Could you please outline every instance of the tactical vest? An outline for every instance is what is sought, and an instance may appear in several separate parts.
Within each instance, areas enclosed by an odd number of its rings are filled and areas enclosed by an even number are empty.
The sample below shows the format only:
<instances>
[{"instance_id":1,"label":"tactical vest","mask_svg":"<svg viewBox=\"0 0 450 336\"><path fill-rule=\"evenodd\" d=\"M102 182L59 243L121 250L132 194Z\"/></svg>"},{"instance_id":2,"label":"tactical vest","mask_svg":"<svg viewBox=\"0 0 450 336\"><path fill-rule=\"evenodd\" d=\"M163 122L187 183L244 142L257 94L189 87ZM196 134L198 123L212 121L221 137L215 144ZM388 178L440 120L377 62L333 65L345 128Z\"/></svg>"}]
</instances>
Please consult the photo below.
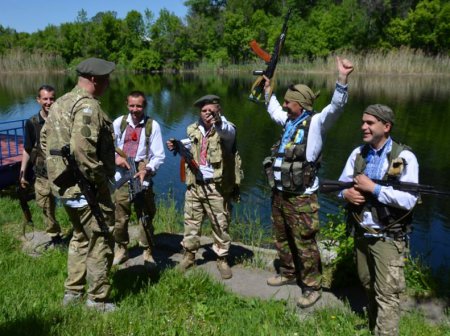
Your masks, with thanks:
<instances>
[{"instance_id":1,"label":"tactical vest","mask_svg":"<svg viewBox=\"0 0 450 336\"><path fill-rule=\"evenodd\" d=\"M271 147L271 156L264 158L263 165L268 181L269 185L272 189L277 187L274 175L275 171L281 171L281 183L283 191L301 195L307 188L312 186L320 166L321 154L315 162L308 162L306 158L306 151L307 141L312 115L302 122L298 124L295 131L286 145L283 153L278 153L281 144L281 140L285 130L284 128L280 139ZM304 133L302 140L298 143L295 142L297 136L302 130ZM274 167L275 161L278 157L283 159L280 167Z\"/></svg>"},{"instance_id":2,"label":"tactical vest","mask_svg":"<svg viewBox=\"0 0 450 336\"><path fill-rule=\"evenodd\" d=\"M367 211L371 212L374 219L384 225L383 229L379 232L371 232L374 233L385 233L394 238L400 238L411 231L412 214L412 210L406 210L388 206L377 201L375 197L371 197L363 206L349 206L350 213L353 219L360 224L363 213ZM392 141L392 146L391 151L387 153L388 165L388 169L382 179L385 180L399 180L402 171L395 172L393 168L393 161L398 158L400 153L404 150L411 150L408 146ZM367 144L362 146L361 151L355 158L354 175L363 174L366 166L366 159L371 147Z\"/></svg>"},{"instance_id":3,"label":"tactical vest","mask_svg":"<svg viewBox=\"0 0 450 336\"><path fill-rule=\"evenodd\" d=\"M207 139L207 151L206 160L210 163L214 170L213 175L213 179L214 183L218 184L222 192L236 201L239 201L239 187L243 178L243 172L241 168L242 161L237 148L237 143L235 140L231 152L226 150L222 141L219 135L213 127ZM200 162L200 154L202 138L203 136L199 128L199 124L195 123L188 126L187 131L188 136L191 141L191 151L196 162ZM196 177L188 168L186 163L186 184L189 186L196 183Z\"/></svg>"},{"instance_id":4,"label":"tactical vest","mask_svg":"<svg viewBox=\"0 0 450 336\"><path fill-rule=\"evenodd\" d=\"M152 132L152 126L153 120L149 117L145 116L145 152L147 156L149 152L149 145L150 139L149 139ZM127 122L127 118L128 114L127 114L122 117L122 118L120 126L120 131L119 138L123 136L126 129L128 124Z\"/></svg>"},{"instance_id":5,"label":"tactical vest","mask_svg":"<svg viewBox=\"0 0 450 336\"><path fill-rule=\"evenodd\" d=\"M35 137L36 141L31 151L30 156L30 162L32 163L34 171L37 176L43 177L47 177L47 172L45 158L45 154L42 149L40 142L40 134L43 124L40 123L40 112L29 119L32 124L35 132Z\"/></svg>"}]
</instances>

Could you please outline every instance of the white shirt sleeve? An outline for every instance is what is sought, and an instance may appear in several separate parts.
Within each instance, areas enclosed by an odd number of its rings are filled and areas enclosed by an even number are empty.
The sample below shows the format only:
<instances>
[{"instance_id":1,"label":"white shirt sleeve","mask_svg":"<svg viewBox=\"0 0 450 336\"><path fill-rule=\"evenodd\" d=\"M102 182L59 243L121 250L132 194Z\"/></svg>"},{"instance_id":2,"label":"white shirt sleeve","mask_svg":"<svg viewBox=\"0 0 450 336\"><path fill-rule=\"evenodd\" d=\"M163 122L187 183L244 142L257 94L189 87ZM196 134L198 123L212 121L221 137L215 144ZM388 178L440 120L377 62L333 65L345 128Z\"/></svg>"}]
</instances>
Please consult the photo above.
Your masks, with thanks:
<instances>
[{"instance_id":1,"label":"white shirt sleeve","mask_svg":"<svg viewBox=\"0 0 450 336\"><path fill-rule=\"evenodd\" d=\"M149 162L146 167L154 172L156 172L160 166L164 161L165 157L165 153L162 139L162 135L160 125L153 119L152 130L150 137L150 143L148 157Z\"/></svg>"},{"instance_id":2,"label":"white shirt sleeve","mask_svg":"<svg viewBox=\"0 0 450 336\"><path fill-rule=\"evenodd\" d=\"M224 146L228 149L227 150L231 151L232 147L234 144L236 136L236 131L235 127L232 123L228 122L224 116L221 116L222 122L220 126L221 127L214 126L218 134L223 141Z\"/></svg>"},{"instance_id":3,"label":"white shirt sleeve","mask_svg":"<svg viewBox=\"0 0 450 336\"><path fill-rule=\"evenodd\" d=\"M320 113L316 114L312 117L308 137L306 152L306 160L313 163L319 156L322 151L323 145L327 132L336 121L342 113L348 98L347 89L347 85L344 86L340 84L336 83L336 87L330 104L325 107Z\"/></svg>"},{"instance_id":4,"label":"white shirt sleeve","mask_svg":"<svg viewBox=\"0 0 450 336\"><path fill-rule=\"evenodd\" d=\"M284 126L286 123L288 115L287 112L285 112L280 104L277 99L275 95L272 95L269 102L267 106L267 111L269 114L272 120L274 121L278 124Z\"/></svg>"}]
</instances>

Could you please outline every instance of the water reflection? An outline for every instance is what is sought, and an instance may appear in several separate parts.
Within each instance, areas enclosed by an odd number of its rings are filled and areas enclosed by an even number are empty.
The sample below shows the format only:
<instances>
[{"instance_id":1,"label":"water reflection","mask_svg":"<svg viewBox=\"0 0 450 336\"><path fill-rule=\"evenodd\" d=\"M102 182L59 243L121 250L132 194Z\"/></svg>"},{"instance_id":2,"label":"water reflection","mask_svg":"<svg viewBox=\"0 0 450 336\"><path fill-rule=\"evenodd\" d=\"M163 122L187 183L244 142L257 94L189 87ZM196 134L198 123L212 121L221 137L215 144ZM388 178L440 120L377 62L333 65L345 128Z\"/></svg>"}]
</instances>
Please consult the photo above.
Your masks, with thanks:
<instances>
[{"instance_id":1,"label":"water reflection","mask_svg":"<svg viewBox=\"0 0 450 336\"><path fill-rule=\"evenodd\" d=\"M125 99L128 92L135 89L145 91L149 104L147 112L161 124L164 139L185 137L186 126L197 119L197 111L191 104L200 96L211 93L221 96L224 115L238 127L238 147L242 157L245 179L242 188L243 193L242 202L235 210L250 216L260 216L262 224L270 231L270 196L260 164L280 134L281 128L271 121L262 105L254 104L247 99L253 78L250 74L219 75L214 73L197 75L192 74L139 76L122 74L117 72L112 75L110 88L101 99L102 106L112 119L126 113ZM349 102L343 115L329 133L324 149L324 160L320 176L334 179L338 177L351 150L361 143L360 122L362 110L369 104L382 103L391 106L396 113L396 123L393 133L395 139L412 147L419 160L421 183L434 185L440 189L450 190L449 164L448 155L450 151L450 133L447 126L450 122L449 103L450 81L448 77L406 76L359 76L353 73L350 79ZM450 267L450 212L447 199L423 195L423 204L417 207L414 223L415 230L411 238L411 249L413 253L423 255L435 269L443 263ZM26 118L37 112L38 107L35 98L37 88L44 83L55 86L58 96L71 89L77 79L73 76L44 74L40 75L5 75L0 78L0 121ZM289 75L278 75L275 92L280 99L290 83L302 82L322 92L315 105L316 109L321 109L329 102L336 79L336 75ZM159 196L173 195L178 206L182 207L185 187L179 180L179 158L166 153L168 158L155 179L155 190ZM331 195L320 195L322 203L321 218L330 213L336 212L341 202Z\"/></svg>"}]
</instances>

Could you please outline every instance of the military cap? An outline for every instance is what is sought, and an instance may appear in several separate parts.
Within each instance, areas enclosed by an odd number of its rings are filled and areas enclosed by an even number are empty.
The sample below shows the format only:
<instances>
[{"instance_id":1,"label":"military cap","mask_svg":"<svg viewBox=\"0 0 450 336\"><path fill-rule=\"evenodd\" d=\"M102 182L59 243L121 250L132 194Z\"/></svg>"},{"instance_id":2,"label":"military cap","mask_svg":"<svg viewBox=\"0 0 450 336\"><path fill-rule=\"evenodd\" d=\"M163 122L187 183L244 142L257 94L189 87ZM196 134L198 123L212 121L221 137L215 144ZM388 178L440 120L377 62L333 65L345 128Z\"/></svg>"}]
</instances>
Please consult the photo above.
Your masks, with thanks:
<instances>
[{"instance_id":1,"label":"military cap","mask_svg":"<svg viewBox=\"0 0 450 336\"><path fill-rule=\"evenodd\" d=\"M320 91L315 93L307 86L303 84L298 84L296 85L290 85L285 95L284 99L288 101L293 101L299 104L305 109L309 111L313 111L313 106L315 99L320 95Z\"/></svg>"},{"instance_id":2,"label":"military cap","mask_svg":"<svg viewBox=\"0 0 450 336\"><path fill-rule=\"evenodd\" d=\"M79 75L102 76L109 75L115 68L115 63L107 61L102 59L96 58L88 58L80 63L76 68L76 70Z\"/></svg>"},{"instance_id":3,"label":"military cap","mask_svg":"<svg viewBox=\"0 0 450 336\"><path fill-rule=\"evenodd\" d=\"M210 95L206 95L200 98L196 101L194 102L194 106L197 107L201 108L202 107L205 105L210 104L219 104L220 102L220 97L217 97L219 96L208 94Z\"/></svg>"},{"instance_id":4,"label":"military cap","mask_svg":"<svg viewBox=\"0 0 450 336\"><path fill-rule=\"evenodd\" d=\"M380 119L385 122L387 122L393 125L395 121L395 118L394 113L391 108L385 105L379 104L373 104L375 105L370 105L365 109L364 113L372 115Z\"/></svg>"}]
</instances>

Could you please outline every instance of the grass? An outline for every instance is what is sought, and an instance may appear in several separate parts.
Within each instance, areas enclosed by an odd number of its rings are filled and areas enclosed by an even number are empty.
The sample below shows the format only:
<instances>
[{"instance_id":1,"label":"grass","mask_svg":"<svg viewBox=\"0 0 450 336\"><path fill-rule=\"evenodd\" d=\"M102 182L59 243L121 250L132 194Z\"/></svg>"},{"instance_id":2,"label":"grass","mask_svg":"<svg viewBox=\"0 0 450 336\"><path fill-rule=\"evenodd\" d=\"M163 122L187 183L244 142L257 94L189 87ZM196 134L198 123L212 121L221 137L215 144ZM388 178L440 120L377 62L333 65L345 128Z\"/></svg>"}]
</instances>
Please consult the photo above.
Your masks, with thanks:
<instances>
[{"instance_id":1,"label":"grass","mask_svg":"<svg viewBox=\"0 0 450 336\"><path fill-rule=\"evenodd\" d=\"M61 56L47 52L36 51L32 53L27 52L20 49L11 49L0 56L0 73L4 73L35 72L33 73L47 72L64 71L66 66L65 62Z\"/></svg>"},{"instance_id":2,"label":"grass","mask_svg":"<svg viewBox=\"0 0 450 336\"><path fill-rule=\"evenodd\" d=\"M352 312L349 307L320 309L308 314L299 316L296 310L285 301L270 300L266 301L255 298L243 298L227 291L223 285L212 280L208 274L198 269L184 276L169 268L149 275L139 268L122 270L113 268L111 276L113 287L112 298L121 307L115 312L105 315L85 309L83 305L75 305L62 309L60 305L66 273L66 250L49 250L36 259L24 253L17 238L21 231L18 223L22 223L22 215L17 201L3 194L0 201L3 214L0 220L0 325L0 335L289 335L370 335L366 325L366 317ZM450 335L450 325L441 324L437 325L431 324L416 311L401 317L401 335ZM182 223L181 215L169 199L160 201L155 222L158 232L162 232L164 224L170 224L169 229L174 230ZM256 244L264 240L258 230L257 223L251 228L248 217L238 218L241 235L248 242ZM43 224L39 215L40 211L32 200L30 203L37 229L42 230ZM67 231L69 227L62 208L58 208L58 217Z\"/></svg>"},{"instance_id":3,"label":"grass","mask_svg":"<svg viewBox=\"0 0 450 336\"><path fill-rule=\"evenodd\" d=\"M385 74L396 75L400 74L415 75L431 75L446 76L450 75L450 57L446 55L427 56L424 52L406 47L386 51L376 50L359 53L343 50L325 57L320 57L312 59L295 59L281 56L277 69L279 73L326 73L335 72L335 54L351 59L354 64L357 73L376 75ZM9 73L32 72L36 73L62 71L66 70L67 66L61 56L46 52L36 51L31 53L18 49L13 49L0 56L0 73ZM263 61L259 60L238 64L230 64L220 61L202 61L195 68L183 71L192 72L198 72L245 73L250 73L254 70L263 67Z\"/></svg>"},{"instance_id":4,"label":"grass","mask_svg":"<svg viewBox=\"0 0 450 336\"><path fill-rule=\"evenodd\" d=\"M344 50L328 56L312 59L294 59L287 57L281 57L277 68L277 72L282 73L326 73L335 72L336 67L335 60L336 55L350 59L353 63L357 73L364 74L378 75L383 74L396 75L400 74L409 75L429 75L450 76L450 57L446 55L428 56L421 51L404 47L399 49L387 51L370 51L366 53L356 53ZM250 73L254 70L264 68L263 61L258 60L242 64L230 64L224 65L211 62L201 62L196 70L203 71L215 71L236 73L243 72Z\"/></svg>"}]
</instances>

